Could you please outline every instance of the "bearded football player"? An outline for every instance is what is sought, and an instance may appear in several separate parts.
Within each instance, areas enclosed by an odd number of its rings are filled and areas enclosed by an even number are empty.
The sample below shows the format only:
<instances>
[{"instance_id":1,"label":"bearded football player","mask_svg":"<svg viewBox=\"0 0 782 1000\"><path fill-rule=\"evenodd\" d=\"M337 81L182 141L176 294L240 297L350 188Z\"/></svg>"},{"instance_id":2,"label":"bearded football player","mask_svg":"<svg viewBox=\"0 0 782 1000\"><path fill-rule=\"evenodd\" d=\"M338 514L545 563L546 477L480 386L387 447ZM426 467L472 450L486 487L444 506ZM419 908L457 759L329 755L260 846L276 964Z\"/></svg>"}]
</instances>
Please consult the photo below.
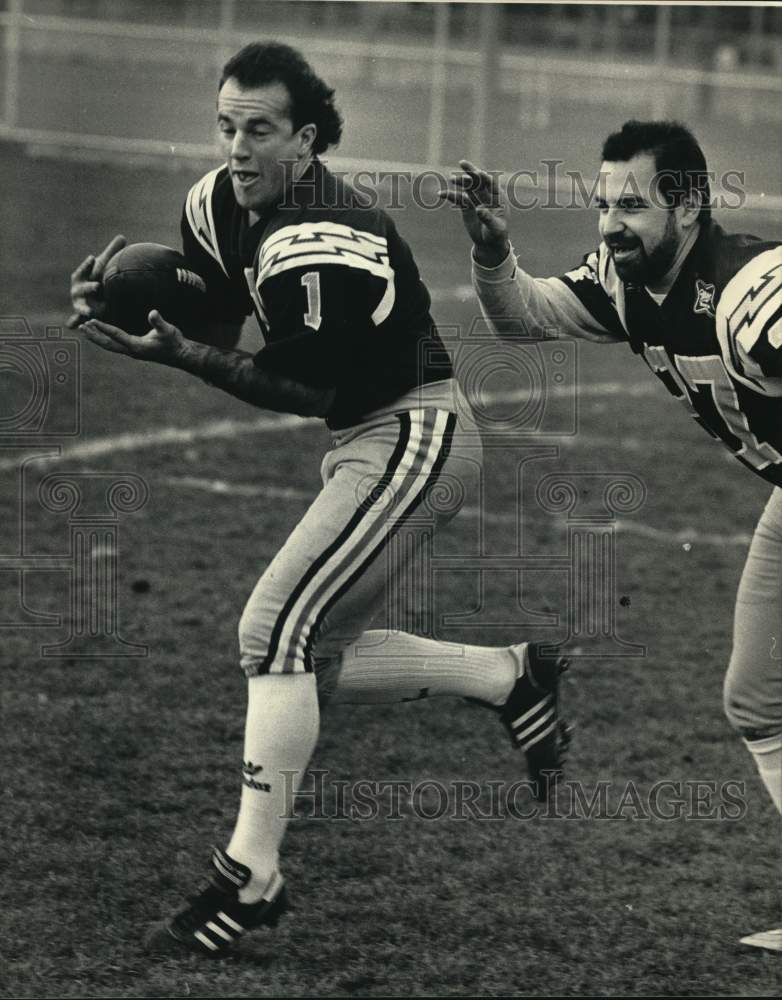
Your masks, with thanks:
<instances>
[{"instance_id":1,"label":"bearded football player","mask_svg":"<svg viewBox=\"0 0 782 1000\"><path fill-rule=\"evenodd\" d=\"M747 235L728 234L711 219L707 168L703 152L691 132L679 123L631 121L606 139L602 152L598 250L586 254L581 265L561 277L535 278L522 269L508 239L504 207L495 177L462 160L463 173L443 196L461 208L466 228L473 241L473 279L484 313L500 338L556 334L602 342L626 342L713 437L720 439L748 469L775 487L755 531L739 587L735 610L733 648L724 686L726 716L743 740L777 809L782 813L782 672L778 653L782 621L782 246ZM745 937L744 943L782 951L782 928Z\"/></svg>"},{"instance_id":2,"label":"bearded football player","mask_svg":"<svg viewBox=\"0 0 782 1000\"><path fill-rule=\"evenodd\" d=\"M249 682L240 810L228 847L214 851L210 884L152 934L148 944L157 951L192 950L211 957L225 953L248 928L276 924L286 906L279 858L291 791L284 775L303 775L318 737L319 707L327 701L378 703L447 695L471 698L493 708L527 758L535 793L545 799L558 776L568 733L558 714L558 676L564 662L532 642L501 648L456 645L414 635L367 628L416 546L405 545L405 555L386 560L390 542L401 531L413 540L453 514L429 502L435 485L474 477L481 452L468 404L459 390L430 315L430 299L409 248L390 219L327 170L319 156L340 140L341 122L332 93L296 51L279 44L249 44L226 64L218 89L217 123L224 164L199 180L186 196L181 226L186 265L206 281L208 300L199 330L179 330L153 309L148 333L138 338L100 319L105 305L101 280L108 259L125 241L116 237L101 255L88 257L72 275L73 320L95 344L109 351L178 368L255 406L326 419L333 443L321 466L323 488L254 588L239 622L239 660ZM266 344L255 354L236 350L242 322L254 310Z\"/></svg>"}]
</instances>

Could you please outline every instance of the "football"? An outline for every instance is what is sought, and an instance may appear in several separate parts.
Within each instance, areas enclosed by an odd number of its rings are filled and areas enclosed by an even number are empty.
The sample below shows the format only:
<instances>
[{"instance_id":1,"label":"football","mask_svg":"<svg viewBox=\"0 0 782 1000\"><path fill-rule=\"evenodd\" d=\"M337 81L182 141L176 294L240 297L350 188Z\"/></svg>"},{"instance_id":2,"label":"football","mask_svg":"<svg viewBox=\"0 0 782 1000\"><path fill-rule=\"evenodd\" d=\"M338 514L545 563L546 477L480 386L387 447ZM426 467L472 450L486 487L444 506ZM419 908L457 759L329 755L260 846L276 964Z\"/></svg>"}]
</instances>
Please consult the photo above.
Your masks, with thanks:
<instances>
[{"instance_id":1,"label":"football","mask_svg":"<svg viewBox=\"0 0 782 1000\"><path fill-rule=\"evenodd\" d=\"M206 285L202 277L189 268L182 254L170 247L153 243L140 243L127 246L116 253L107 264L103 276L103 284L106 312L101 318L135 336L142 336L150 330L148 315L152 309L157 309L166 320L180 328L185 335L201 323L206 297Z\"/></svg>"}]
</instances>

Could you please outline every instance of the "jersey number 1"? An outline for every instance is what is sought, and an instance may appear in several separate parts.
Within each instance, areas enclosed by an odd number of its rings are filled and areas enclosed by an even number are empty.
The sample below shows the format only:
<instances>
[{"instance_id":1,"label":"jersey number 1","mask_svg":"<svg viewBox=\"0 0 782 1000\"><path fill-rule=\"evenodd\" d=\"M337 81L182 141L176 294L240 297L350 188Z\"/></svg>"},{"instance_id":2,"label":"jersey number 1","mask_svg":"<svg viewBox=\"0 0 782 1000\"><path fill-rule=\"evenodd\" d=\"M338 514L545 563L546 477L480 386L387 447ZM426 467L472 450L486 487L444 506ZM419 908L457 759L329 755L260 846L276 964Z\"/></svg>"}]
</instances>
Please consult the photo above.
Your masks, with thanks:
<instances>
[{"instance_id":1,"label":"jersey number 1","mask_svg":"<svg viewBox=\"0 0 782 1000\"><path fill-rule=\"evenodd\" d=\"M305 288L307 299L307 310L304 316L304 324L315 330L319 329L322 320L321 311L321 300L320 277L318 272L308 272L303 275L301 279L301 284Z\"/></svg>"}]
</instances>

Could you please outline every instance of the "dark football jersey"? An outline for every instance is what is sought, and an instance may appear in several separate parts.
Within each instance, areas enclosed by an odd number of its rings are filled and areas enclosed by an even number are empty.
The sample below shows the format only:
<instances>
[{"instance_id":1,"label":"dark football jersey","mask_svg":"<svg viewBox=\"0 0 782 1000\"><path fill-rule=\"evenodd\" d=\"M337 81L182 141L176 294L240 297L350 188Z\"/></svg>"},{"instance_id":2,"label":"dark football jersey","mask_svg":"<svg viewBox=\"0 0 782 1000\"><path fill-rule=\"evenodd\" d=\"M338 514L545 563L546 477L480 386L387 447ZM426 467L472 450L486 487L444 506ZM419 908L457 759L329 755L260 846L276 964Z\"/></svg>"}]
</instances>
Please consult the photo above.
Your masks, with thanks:
<instances>
[{"instance_id":1,"label":"dark football jersey","mask_svg":"<svg viewBox=\"0 0 782 1000\"><path fill-rule=\"evenodd\" d=\"M251 270L263 224L250 226L247 213L237 204L227 167L223 166L209 172L191 187L186 198L181 221L183 254L193 270L204 278L207 287L206 308L207 318L216 322L231 323L243 321L253 310L251 287L247 275Z\"/></svg>"},{"instance_id":2,"label":"dark football jersey","mask_svg":"<svg viewBox=\"0 0 782 1000\"><path fill-rule=\"evenodd\" d=\"M668 388L712 435L722 440L745 465L771 483L782 486L782 246L750 236L728 234L712 222L702 228L669 292L659 305L646 289L625 285L617 275L606 244L584 258L582 265L560 278L535 279L506 263L495 269L475 269L477 287L488 318L527 311L536 327L598 339L626 340Z\"/></svg>"},{"instance_id":3,"label":"dark football jersey","mask_svg":"<svg viewBox=\"0 0 782 1000\"><path fill-rule=\"evenodd\" d=\"M190 190L183 218L184 253L207 282L212 316L226 320L248 314L253 305L267 345L255 358L257 365L304 383L336 388L336 399L326 421L333 428L349 427L419 386L452 377L451 366L430 315L430 298L409 248L386 213L374 207L316 160L288 193L284 204L252 226L235 201L226 167L212 172Z\"/></svg>"}]
</instances>

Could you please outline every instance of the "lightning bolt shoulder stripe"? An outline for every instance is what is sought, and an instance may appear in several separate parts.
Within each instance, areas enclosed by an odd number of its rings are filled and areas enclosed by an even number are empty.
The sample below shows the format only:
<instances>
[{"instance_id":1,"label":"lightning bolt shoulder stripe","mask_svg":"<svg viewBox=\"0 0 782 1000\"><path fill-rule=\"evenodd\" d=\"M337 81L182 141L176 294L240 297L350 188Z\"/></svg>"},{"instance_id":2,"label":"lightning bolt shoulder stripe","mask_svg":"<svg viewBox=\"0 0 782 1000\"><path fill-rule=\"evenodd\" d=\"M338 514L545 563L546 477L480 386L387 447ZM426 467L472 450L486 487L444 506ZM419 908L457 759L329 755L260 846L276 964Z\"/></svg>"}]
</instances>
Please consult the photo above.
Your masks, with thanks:
<instances>
[{"instance_id":1,"label":"lightning bolt shoulder stripe","mask_svg":"<svg viewBox=\"0 0 782 1000\"><path fill-rule=\"evenodd\" d=\"M599 273L598 256L595 251L586 256L583 262L579 267L567 272L566 277L570 279L573 283L580 281L590 281L596 284L599 282Z\"/></svg>"},{"instance_id":2,"label":"lightning bolt shoulder stripe","mask_svg":"<svg viewBox=\"0 0 782 1000\"><path fill-rule=\"evenodd\" d=\"M222 259L219 247L212 208L212 197L215 183L219 175L227 169L224 165L211 171L191 187L186 200L186 216L193 234L203 248L218 264L227 277L229 275Z\"/></svg>"},{"instance_id":3,"label":"lightning bolt shoulder stripe","mask_svg":"<svg viewBox=\"0 0 782 1000\"><path fill-rule=\"evenodd\" d=\"M281 228L267 238L263 247L274 248L278 242L284 243L289 240L294 240L322 235L330 235L334 237L342 237L347 240L356 243L362 243L387 254L387 239L383 236L340 223L328 221L321 222L306 222L289 225Z\"/></svg>"},{"instance_id":4,"label":"lightning bolt shoulder stripe","mask_svg":"<svg viewBox=\"0 0 782 1000\"><path fill-rule=\"evenodd\" d=\"M283 227L264 242L259 255L257 270L259 287L268 277L290 268L320 263L335 263L367 270L376 275L387 279L391 273L389 261L387 240L383 237L337 223L320 222L316 223L304 223Z\"/></svg>"},{"instance_id":5,"label":"lightning bolt shoulder stripe","mask_svg":"<svg viewBox=\"0 0 782 1000\"><path fill-rule=\"evenodd\" d=\"M282 228L264 241L258 256L256 287L259 293L264 283L273 276L292 269L325 265L340 265L368 272L386 281L386 290L371 317L375 325L379 325L389 316L395 300L394 271L390 264L387 239L382 236L335 222L296 223Z\"/></svg>"},{"instance_id":6,"label":"lightning bolt shoulder stripe","mask_svg":"<svg viewBox=\"0 0 782 1000\"><path fill-rule=\"evenodd\" d=\"M782 378L774 377L777 370L782 370L782 270L782 247L774 247L759 254L741 268L726 285L716 309L716 330L723 357L732 375L752 389L774 396L782 395ZM768 363L769 359L775 369L773 376L769 376Z\"/></svg>"}]
</instances>

